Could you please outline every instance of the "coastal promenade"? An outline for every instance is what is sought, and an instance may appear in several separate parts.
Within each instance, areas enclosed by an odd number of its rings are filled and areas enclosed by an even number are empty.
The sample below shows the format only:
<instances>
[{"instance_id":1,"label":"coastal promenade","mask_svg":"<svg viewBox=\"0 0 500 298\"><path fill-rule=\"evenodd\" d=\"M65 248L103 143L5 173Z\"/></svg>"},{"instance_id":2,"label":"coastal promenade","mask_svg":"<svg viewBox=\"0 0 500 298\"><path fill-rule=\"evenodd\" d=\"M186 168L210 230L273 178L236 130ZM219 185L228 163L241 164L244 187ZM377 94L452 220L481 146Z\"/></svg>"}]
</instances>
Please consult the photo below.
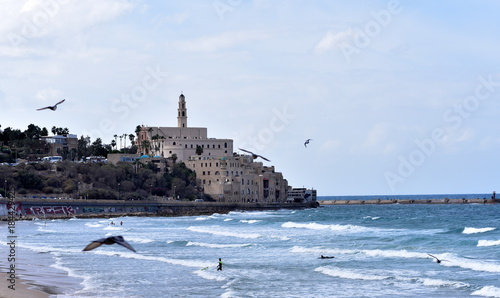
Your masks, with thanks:
<instances>
[{"instance_id":1,"label":"coastal promenade","mask_svg":"<svg viewBox=\"0 0 500 298\"><path fill-rule=\"evenodd\" d=\"M469 199L451 199L446 198L442 199L419 199L415 200L411 199L393 199L389 200L385 199L359 200L318 200L319 205L352 205L375 204L383 205L394 204L493 204L500 203L500 199L487 199L483 198Z\"/></svg>"},{"instance_id":2,"label":"coastal promenade","mask_svg":"<svg viewBox=\"0 0 500 298\"><path fill-rule=\"evenodd\" d=\"M68 199L35 199L17 198L13 200L14 204L16 219L53 218L105 218L123 216L185 216L208 215L216 213L227 213L231 211L259 211L285 209L300 209L317 207L317 203L310 204L290 203L238 203L216 202L201 202L169 200L147 201L98 200L86 200L82 199L78 200ZM8 216L8 209L7 205L10 201L4 198L0 200L0 220L7 220Z\"/></svg>"}]
</instances>

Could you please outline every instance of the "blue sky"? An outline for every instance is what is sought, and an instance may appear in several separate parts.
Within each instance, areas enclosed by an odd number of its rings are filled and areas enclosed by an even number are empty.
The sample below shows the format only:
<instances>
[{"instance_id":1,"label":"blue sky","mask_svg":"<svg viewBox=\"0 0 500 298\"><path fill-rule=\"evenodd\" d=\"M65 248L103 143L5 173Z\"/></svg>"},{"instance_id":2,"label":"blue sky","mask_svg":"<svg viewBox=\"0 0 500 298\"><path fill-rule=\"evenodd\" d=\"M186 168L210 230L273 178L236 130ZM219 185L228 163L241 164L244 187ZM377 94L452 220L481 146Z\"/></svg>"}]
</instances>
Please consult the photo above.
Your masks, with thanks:
<instances>
[{"instance_id":1,"label":"blue sky","mask_svg":"<svg viewBox=\"0 0 500 298\"><path fill-rule=\"evenodd\" d=\"M114 134L133 133L137 125L176 126L177 101L181 91L186 95L189 126L208 127L209 137L232 138L236 147L254 150L267 157L294 187L314 187L322 195L488 193L500 189L498 170L500 139L500 38L500 3L496 1L255 1L233 0L196 1L142 1L0 0L0 125L24 130L31 123L44 127L67 127L72 133L110 142ZM36 108L57 102L64 97L67 101L55 112L47 111L37 112ZM306 149L303 144L307 138L313 139Z\"/></svg>"}]
</instances>

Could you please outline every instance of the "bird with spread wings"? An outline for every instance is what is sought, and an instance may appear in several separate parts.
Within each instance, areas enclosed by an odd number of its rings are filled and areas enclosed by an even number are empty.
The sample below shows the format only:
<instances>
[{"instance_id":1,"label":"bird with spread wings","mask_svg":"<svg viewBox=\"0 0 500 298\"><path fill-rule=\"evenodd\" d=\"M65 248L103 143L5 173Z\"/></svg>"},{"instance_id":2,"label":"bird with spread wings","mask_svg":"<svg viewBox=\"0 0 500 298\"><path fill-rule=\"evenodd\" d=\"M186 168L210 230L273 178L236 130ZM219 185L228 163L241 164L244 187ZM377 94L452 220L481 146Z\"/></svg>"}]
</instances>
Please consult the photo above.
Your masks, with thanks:
<instances>
[{"instance_id":1,"label":"bird with spread wings","mask_svg":"<svg viewBox=\"0 0 500 298\"><path fill-rule=\"evenodd\" d=\"M64 99L60 101L59 102L52 106L49 106L37 109L37 111L48 109L53 110L51 111L55 111L57 108L57 106L65 101L65 99Z\"/></svg>"},{"instance_id":2,"label":"bird with spread wings","mask_svg":"<svg viewBox=\"0 0 500 298\"><path fill-rule=\"evenodd\" d=\"M262 156L247 150L240 148L238 148L238 149L243 151L252 155L253 159L255 159L259 157L269 162L270 162L270 160Z\"/></svg>"}]
</instances>

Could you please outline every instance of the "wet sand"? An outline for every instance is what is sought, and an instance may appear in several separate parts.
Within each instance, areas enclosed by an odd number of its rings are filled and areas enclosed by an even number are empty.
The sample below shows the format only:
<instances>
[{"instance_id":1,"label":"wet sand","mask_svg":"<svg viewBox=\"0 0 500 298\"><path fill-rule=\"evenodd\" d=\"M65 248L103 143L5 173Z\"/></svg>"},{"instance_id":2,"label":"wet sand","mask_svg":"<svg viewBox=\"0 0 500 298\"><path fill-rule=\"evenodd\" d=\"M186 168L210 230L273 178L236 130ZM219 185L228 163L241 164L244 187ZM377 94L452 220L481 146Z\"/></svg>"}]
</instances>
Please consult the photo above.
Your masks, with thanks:
<instances>
[{"instance_id":1,"label":"wet sand","mask_svg":"<svg viewBox=\"0 0 500 298\"><path fill-rule=\"evenodd\" d=\"M34 252L18 247L15 248L15 262L9 262L9 254L10 248L6 245L7 241L6 235L3 231L8 231L7 222L0 222L0 229L2 236L2 245L0 245L0 256L1 260L0 271L0 298L17 298L32 297L39 298L56 297L56 295L66 293L70 294L82 288L80 279L68 276L67 272L53 267L54 262L54 258L42 258ZM8 280L10 274L9 272L11 263L15 266L15 283L13 284ZM14 285L14 290L8 287Z\"/></svg>"}]
</instances>

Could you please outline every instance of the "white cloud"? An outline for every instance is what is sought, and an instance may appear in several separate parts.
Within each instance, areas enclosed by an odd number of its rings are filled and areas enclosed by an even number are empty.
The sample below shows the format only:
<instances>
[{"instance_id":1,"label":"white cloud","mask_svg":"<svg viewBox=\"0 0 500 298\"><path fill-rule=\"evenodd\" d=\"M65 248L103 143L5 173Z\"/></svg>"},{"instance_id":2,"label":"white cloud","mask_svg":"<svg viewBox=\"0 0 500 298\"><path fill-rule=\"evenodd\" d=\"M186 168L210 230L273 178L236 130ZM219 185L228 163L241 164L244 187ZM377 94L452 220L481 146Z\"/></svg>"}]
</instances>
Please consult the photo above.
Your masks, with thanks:
<instances>
[{"instance_id":1,"label":"white cloud","mask_svg":"<svg viewBox=\"0 0 500 298\"><path fill-rule=\"evenodd\" d=\"M49 88L41 90L39 90L36 94L36 98L42 103L50 103L56 100L60 100L63 96L63 92L60 90L49 87Z\"/></svg>"},{"instance_id":2,"label":"white cloud","mask_svg":"<svg viewBox=\"0 0 500 298\"><path fill-rule=\"evenodd\" d=\"M322 39L317 43L314 49L315 53L319 54L324 53L331 50L335 48L339 48L342 44L347 42L353 38L354 38L356 33L350 28L348 30L334 33L330 31L326 33Z\"/></svg>"}]
</instances>

